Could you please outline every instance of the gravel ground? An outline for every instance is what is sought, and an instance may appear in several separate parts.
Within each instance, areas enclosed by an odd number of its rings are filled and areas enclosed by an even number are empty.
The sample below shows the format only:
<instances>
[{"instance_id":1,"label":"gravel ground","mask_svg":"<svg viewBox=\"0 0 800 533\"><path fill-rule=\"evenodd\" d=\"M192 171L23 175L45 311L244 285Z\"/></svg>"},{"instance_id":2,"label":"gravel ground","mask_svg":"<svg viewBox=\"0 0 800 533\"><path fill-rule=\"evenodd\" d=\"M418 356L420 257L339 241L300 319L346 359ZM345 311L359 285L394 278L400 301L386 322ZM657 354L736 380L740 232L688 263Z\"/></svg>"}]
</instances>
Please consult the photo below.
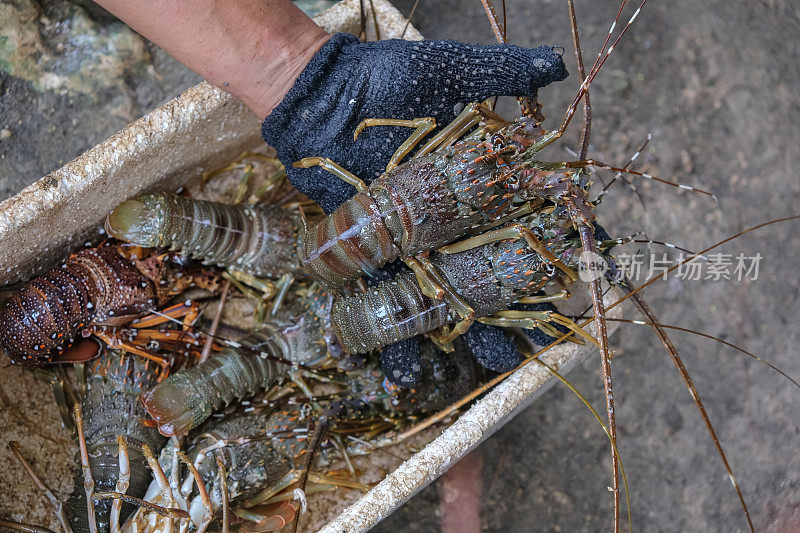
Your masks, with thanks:
<instances>
[{"instance_id":1,"label":"gravel ground","mask_svg":"<svg viewBox=\"0 0 800 533\"><path fill-rule=\"evenodd\" d=\"M799 186L793 166L800 160L798 111L800 9L782 1L738 2L651 1L592 86L593 119L592 157L623 164L651 131L654 138L634 168L714 191L720 204L663 186L636 181L647 210L626 186L613 187L598 212L610 234L621 237L643 229L652 239L667 240L695 251L760 222L797 213ZM634 528L649 531L745 531L746 521L712 443L676 371L653 334L642 326L625 326L612 338L620 448L630 483ZM478 448L484 462L482 528L493 531L608 530L611 526L608 445L597 423L565 387L557 387ZM97 27L79 26L80 31L99 31L134 51L104 78L105 85L87 91L79 78L51 89L38 87L29 74L0 63L0 197L7 197L199 80L156 47L107 22L97 22ZM742 488L757 530L785 531L800 527L800 427L796 407L800 393L788 381L762 365L716 343L677 332L673 335L715 425ZM757 280L689 280L672 278L648 288L646 295L662 322L703 330L765 357L794 376L800 376L800 358L796 357L799 285L795 266L800 260L798 222L776 225L723 246L720 253L761 257ZM552 128L578 88L564 0L516 0L509 3L509 42L531 46L544 43L564 45L572 77L540 94ZM490 43L493 39L478 0L421 0L412 21L426 37ZM439 499L435 485L417 496L375 530L437 530ZM616 11L616 1L578 2L577 8L584 51L591 62ZM31 15L21 8L33 6L43 49L58 58L62 30L63 2L17 2L5 5ZM600 364L595 357L569 376L599 409L603 404ZM548 159L570 158L565 149L577 145L577 127L557 146L550 147ZM395 0L400 10L409 15L414 0ZM51 73L64 63L39 63ZM652 256L661 260L663 248L652 247ZM628 244L627 254L640 249Z\"/></svg>"}]
</instances>

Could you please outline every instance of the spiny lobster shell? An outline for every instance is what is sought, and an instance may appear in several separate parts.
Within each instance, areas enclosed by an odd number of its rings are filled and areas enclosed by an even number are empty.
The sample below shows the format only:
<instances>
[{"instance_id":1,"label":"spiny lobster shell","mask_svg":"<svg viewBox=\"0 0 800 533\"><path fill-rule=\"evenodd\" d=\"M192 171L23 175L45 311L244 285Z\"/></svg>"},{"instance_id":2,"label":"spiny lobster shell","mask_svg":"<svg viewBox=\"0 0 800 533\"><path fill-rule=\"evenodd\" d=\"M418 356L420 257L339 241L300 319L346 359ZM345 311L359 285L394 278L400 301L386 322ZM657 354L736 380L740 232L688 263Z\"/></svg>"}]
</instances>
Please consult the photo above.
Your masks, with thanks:
<instances>
[{"instance_id":1,"label":"spiny lobster shell","mask_svg":"<svg viewBox=\"0 0 800 533\"><path fill-rule=\"evenodd\" d=\"M139 270L134 262L121 256L113 246L82 249L68 258L61 266L50 270L29 282L6 302L0 315L0 342L13 363L40 364L59 362L64 352L74 341L81 329L90 325L120 325L154 310L157 305L157 283Z\"/></svg>"},{"instance_id":2,"label":"spiny lobster shell","mask_svg":"<svg viewBox=\"0 0 800 533\"><path fill-rule=\"evenodd\" d=\"M157 453L165 444L166 439L160 436L156 429L143 424L146 414L139 399L141 393L157 383L158 367L150 361L118 351L111 350L91 364L88 389L82 401L84 432L96 492L113 491L119 478L119 447L116 436L123 436L127 444L130 472L130 484L125 494L136 497L144 496L152 476L140 445L145 444ZM74 490L65 504L73 531L89 531L82 470L78 469L75 475ZM112 500L95 501L96 518L99 531L108 531ZM135 509L131 504L124 504L121 514L121 524Z\"/></svg>"}]
</instances>

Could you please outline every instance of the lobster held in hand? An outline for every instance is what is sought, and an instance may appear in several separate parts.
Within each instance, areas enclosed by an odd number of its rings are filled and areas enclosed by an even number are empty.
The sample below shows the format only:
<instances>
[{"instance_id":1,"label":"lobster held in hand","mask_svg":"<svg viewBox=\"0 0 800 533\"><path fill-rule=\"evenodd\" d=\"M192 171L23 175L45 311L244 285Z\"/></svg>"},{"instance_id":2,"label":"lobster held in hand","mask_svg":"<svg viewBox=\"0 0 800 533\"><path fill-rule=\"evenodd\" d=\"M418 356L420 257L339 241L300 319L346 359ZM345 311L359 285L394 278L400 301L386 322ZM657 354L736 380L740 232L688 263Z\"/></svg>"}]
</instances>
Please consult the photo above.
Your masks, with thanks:
<instances>
[{"instance_id":1,"label":"lobster held in hand","mask_svg":"<svg viewBox=\"0 0 800 533\"><path fill-rule=\"evenodd\" d=\"M573 229L565 208L551 205L536 214L528 216L522 230L515 226L476 238L480 242L489 237L494 240L454 253L432 253L429 258L434 273L441 275L442 285L453 291L453 297L435 299L427 296L413 273L403 272L391 280L382 282L363 293L339 298L333 305L332 321L338 340L346 351L362 353L424 333L433 331L457 320L467 308L471 314L456 324L452 331L463 334L476 317L485 317L503 311L521 298L535 294L549 285L570 283L572 279L528 244L520 235L528 231L535 232L548 251L568 273L577 265L580 239Z\"/></svg>"},{"instance_id":2,"label":"lobster held in hand","mask_svg":"<svg viewBox=\"0 0 800 533\"><path fill-rule=\"evenodd\" d=\"M445 342L464 332L474 319L506 309L521 297L530 295L553 282L569 283L577 277L574 272L580 240L573 228L567 206L540 202L536 211L510 225L475 238L474 244L459 243L453 246L464 248L458 253L433 253L420 263L424 276L433 279L427 288L419 283L420 276L408 272L399 274L394 280L383 282L363 293L339 297L333 307L329 325L325 325L346 352L364 353L444 326L461 318ZM258 257L258 267L274 271L279 267L299 266L299 261L275 260L296 250L296 221L288 211L256 205L225 205L162 194L145 196L125 202L108 217L107 227L111 233L124 229L118 236L142 244L162 244L233 269L253 267L257 261L241 262L238 250L251 249L246 244L261 239L257 249L277 249ZM228 227L222 222L235 219L244 220L258 209L277 218L272 233L256 230L263 221ZM148 397L150 411L170 435L166 420L174 420L173 416L161 417L153 391ZM432 298L428 293L434 284L450 292L443 298ZM321 321L328 322L327 309L314 312ZM213 374L221 377L230 373L221 370ZM185 404L200 407L187 397ZM211 238L213 233L221 237L218 242ZM281 357L294 358L286 351ZM261 365L277 364L266 360ZM198 246L202 241L207 247Z\"/></svg>"},{"instance_id":3,"label":"lobster held in hand","mask_svg":"<svg viewBox=\"0 0 800 533\"><path fill-rule=\"evenodd\" d=\"M257 275L307 272L329 289L336 289L366 273L370 275L388 262L426 252L497 225L531 200L545 196L534 191L571 178L568 174L527 170L521 180L522 167L510 167L513 156L531 158L534 152L528 149L542 130L533 119L523 118L509 124L480 104L471 104L459 117L417 153L414 159L400 165L390 163L390 169L367 188L360 180L329 160L309 157L298 164L307 166L319 164L362 190L315 226L309 226L292 211L262 204L228 205L163 194L147 195L124 202L107 217L106 228L110 235L139 245L175 248L211 263ZM452 143L487 117L491 124L477 130L458 143ZM398 161L413 147L413 143L400 149L392 161ZM422 119L420 127L429 132L433 125L429 119ZM410 140L418 142L420 135L412 135Z\"/></svg>"},{"instance_id":4,"label":"lobster held in hand","mask_svg":"<svg viewBox=\"0 0 800 533\"><path fill-rule=\"evenodd\" d=\"M466 236L478 233L502 219L528 197L518 197L520 182L509 173L508 161L524 145L509 139L534 137L541 134L541 129L530 118L509 124L482 105L475 103L467 107L459 117L421 148L409 162L397 164L436 123L430 118L407 121L395 120L366 120L356 129L356 136L366 126L385 124L414 126L418 129L396 152L383 175L368 186L329 159L307 158L294 164L300 167L321 166L348 182L357 186L358 192L317 225L308 229L303 236L303 264L305 269L328 288L336 288L364 274L370 275L393 259L409 257L435 249ZM486 116L494 125L479 129L461 141L452 143L479 123Z\"/></svg>"}]
</instances>

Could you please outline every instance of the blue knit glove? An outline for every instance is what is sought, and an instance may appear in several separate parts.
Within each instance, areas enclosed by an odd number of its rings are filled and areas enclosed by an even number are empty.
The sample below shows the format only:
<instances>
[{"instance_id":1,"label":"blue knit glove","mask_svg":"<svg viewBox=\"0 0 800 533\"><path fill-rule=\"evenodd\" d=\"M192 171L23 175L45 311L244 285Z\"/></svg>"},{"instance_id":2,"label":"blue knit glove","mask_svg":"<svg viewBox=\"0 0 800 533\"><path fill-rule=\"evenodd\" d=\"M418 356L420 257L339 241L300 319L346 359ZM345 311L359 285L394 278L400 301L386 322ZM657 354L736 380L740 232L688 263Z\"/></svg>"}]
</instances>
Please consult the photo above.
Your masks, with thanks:
<instances>
[{"instance_id":1,"label":"blue knit glove","mask_svg":"<svg viewBox=\"0 0 800 533\"><path fill-rule=\"evenodd\" d=\"M530 49L509 45L474 45L451 41L413 41L393 40L363 43L352 35L341 33L333 36L314 56L284 99L263 122L262 135L267 143L274 147L293 185L329 213L356 192L354 188L319 167L304 169L292 167L292 163L310 156L328 157L368 183L382 174L390 157L411 132L408 127L378 126L365 129L354 143L353 134L357 125L365 118L394 118L409 119L432 116L440 127L447 125L463 105L497 95L528 96L552 82L564 79L567 75L561 56L548 46ZM481 324L476 332L465 337L477 359L489 368L504 369L522 360L503 332ZM391 381L406 387L416 382L421 370L421 360L416 338L383 348L381 361L384 371ZM502 347L490 339L500 339Z\"/></svg>"}]
</instances>

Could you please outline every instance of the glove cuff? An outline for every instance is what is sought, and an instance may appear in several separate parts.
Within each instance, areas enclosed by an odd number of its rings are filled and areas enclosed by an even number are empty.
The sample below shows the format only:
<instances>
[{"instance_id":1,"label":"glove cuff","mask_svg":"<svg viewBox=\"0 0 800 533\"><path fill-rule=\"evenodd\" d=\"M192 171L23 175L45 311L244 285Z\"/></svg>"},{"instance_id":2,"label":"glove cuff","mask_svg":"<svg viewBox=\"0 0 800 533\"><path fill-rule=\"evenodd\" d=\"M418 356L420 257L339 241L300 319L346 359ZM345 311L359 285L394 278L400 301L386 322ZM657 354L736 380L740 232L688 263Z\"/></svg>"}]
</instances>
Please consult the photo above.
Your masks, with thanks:
<instances>
[{"instance_id":1,"label":"glove cuff","mask_svg":"<svg viewBox=\"0 0 800 533\"><path fill-rule=\"evenodd\" d=\"M360 42L358 38L351 34L345 33L338 33L333 36L318 50L279 105L264 119L261 130L262 136L266 142L280 153L283 147L291 147L296 145L297 137L303 129L292 123L305 121L303 111L306 107L303 102L314 93L314 89L324 86L323 81L333 68L344 47L351 44ZM325 95L316 95L317 100Z\"/></svg>"}]
</instances>

